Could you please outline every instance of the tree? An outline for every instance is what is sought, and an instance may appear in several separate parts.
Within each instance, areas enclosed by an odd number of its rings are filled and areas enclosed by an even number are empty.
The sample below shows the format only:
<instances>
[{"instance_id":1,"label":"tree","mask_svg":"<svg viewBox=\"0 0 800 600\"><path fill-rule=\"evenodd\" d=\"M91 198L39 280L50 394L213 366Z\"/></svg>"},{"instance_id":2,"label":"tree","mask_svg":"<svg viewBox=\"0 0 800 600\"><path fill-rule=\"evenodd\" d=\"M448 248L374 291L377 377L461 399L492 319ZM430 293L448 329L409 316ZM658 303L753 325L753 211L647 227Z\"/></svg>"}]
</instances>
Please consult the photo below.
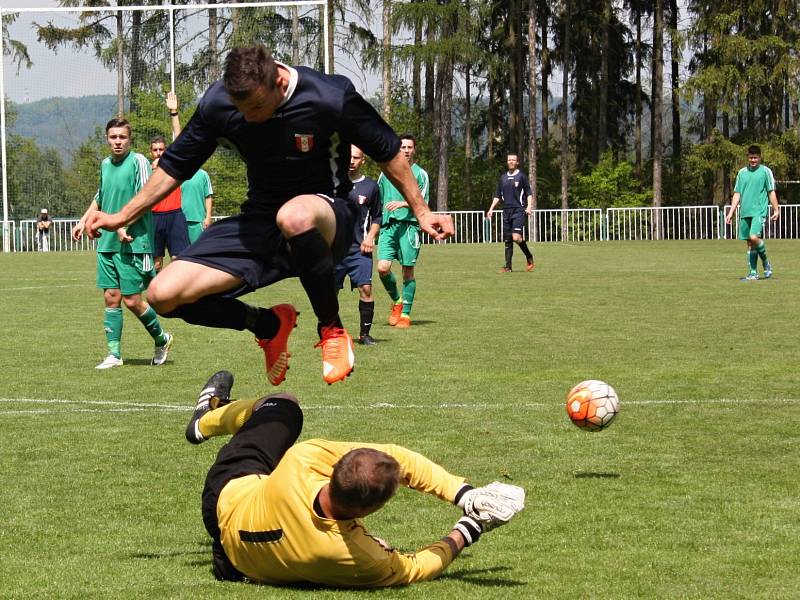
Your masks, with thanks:
<instances>
[{"instance_id":1,"label":"tree","mask_svg":"<svg viewBox=\"0 0 800 600\"><path fill-rule=\"evenodd\" d=\"M653 129L652 134L653 168L652 184L653 188L653 208L660 209L662 204L662 123L663 65L663 29L664 21L663 0L655 0L653 32L653 53L652 96ZM656 210L653 216L653 239L661 239L661 220L660 211Z\"/></svg>"},{"instance_id":2,"label":"tree","mask_svg":"<svg viewBox=\"0 0 800 600\"><path fill-rule=\"evenodd\" d=\"M538 159L536 135L537 131L537 113L536 109L537 87L537 76L536 72L537 62L536 36L537 32L537 0L529 0L528 7L528 79L530 103L529 108L528 143L528 159L529 171L528 176L532 194L532 205L534 212L537 207L537 163ZM533 226L532 237L535 242L537 238L537 228Z\"/></svg>"},{"instance_id":3,"label":"tree","mask_svg":"<svg viewBox=\"0 0 800 600\"><path fill-rule=\"evenodd\" d=\"M571 34L570 35L571 0L563 0L562 20L563 24L562 71L562 98L560 110L561 132L561 154L560 158L561 170L561 207L564 211L569 208L569 197L568 193L569 181L569 129L568 124L569 102L569 65ZM567 238L567 220L562 217L562 240Z\"/></svg>"}]
</instances>

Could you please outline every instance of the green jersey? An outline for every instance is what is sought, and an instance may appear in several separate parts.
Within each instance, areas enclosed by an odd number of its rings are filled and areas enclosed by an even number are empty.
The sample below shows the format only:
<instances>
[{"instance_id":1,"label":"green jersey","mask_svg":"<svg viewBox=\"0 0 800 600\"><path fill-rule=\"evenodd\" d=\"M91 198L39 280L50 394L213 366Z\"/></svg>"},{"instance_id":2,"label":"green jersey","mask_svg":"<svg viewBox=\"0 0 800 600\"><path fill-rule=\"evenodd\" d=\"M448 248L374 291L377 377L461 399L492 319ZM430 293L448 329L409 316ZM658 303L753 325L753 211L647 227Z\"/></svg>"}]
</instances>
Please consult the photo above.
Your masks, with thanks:
<instances>
[{"instance_id":1,"label":"green jersey","mask_svg":"<svg viewBox=\"0 0 800 600\"><path fill-rule=\"evenodd\" d=\"M205 199L214 194L208 174L202 168L195 173L193 177L183 183L181 187L182 203L182 208L187 222L203 222L206 217L206 212Z\"/></svg>"},{"instance_id":2,"label":"green jersey","mask_svg":"<svg viewBox=\"0 0 800 600\"><path fill-rule=\"evenodd\" d=\"M138 192L144 185L151 173L150 164L144 156L131 150L120 162L114 163L108 156L101 163L99 188L95 199L100 210L111 214L119 212ZM130 243L121 243L116 232L102 230L97 246L97 252L152 253L152 213L149 210L125 229L133 239Z\"/></svg>"},{"instance_id":3,"label":"green jersey","mask_svg":"<svg viewBox=\"0 0 800 600\"><path fill-rule=\"evenodd\" d=\"M390 211L386 208L387 204L393 201L406 202L404 197L389 180L384 174L381 174L378 180L378 185L383 203L383 217L382 222L383 226L388 226L390 220L405 221L416 223L418 222L412 211L409 207L405 207ZM411 169L412 173L416 179L426 205L429 201L429 178L427 172L416 163L411 165Z\"/></svg>"},{"instance_id":4,"label":"green jersey","mask_svg":"<svg viewBox=\"0 0 800 600\"><path fill-rule=\"evenodd\" d=\"M754 169L747 167L741 168L737 175L734 191L740 194L739 216L744 218L751 217L763 218L767 216L769 208L769 193L775 189L775 180L772 171L764 165L760 165Z\"/></svg>"}]
</instances>

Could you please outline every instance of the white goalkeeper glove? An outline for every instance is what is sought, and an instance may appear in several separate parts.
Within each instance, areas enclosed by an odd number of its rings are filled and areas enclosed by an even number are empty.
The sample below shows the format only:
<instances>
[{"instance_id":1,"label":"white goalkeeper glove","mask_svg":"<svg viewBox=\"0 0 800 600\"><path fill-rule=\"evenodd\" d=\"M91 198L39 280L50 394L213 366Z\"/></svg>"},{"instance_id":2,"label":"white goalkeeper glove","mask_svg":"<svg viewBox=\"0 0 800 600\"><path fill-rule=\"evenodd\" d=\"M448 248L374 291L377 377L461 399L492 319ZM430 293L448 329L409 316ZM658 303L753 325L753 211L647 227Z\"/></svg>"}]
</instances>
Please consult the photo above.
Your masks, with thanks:
<instances>
[{"instance_id":1,"label":"white goalkeeper glove","mask_svg":"<svg viewBox=\"0 0 800 600\"><path fill-rule=\"evenodd\" d=\"M462 508L466 516L480 523L483 533L509 522L515 515L524 509L525 492L523 488L499 482L494 482L484 487L470 489L457 496L456 504Z\"/></svg>"}]
</instances>

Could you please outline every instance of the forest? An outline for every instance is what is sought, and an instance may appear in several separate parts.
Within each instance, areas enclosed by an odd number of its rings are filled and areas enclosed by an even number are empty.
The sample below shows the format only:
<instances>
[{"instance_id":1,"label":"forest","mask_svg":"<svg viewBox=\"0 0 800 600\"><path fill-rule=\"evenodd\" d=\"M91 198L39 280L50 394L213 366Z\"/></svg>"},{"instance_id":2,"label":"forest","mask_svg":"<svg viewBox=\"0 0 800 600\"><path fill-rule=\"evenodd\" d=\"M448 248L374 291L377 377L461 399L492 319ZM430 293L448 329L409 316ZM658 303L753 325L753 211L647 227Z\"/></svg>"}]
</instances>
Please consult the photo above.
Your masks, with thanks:
<instances>
[{"instance_id":1,"label":"forest","mask_svg":"<svg viewBox=\"0 0 800 600\"><path fill-rule=\"evenodd\" d=\"M328 0L317 7L199 8L200 3L145 0L59 0L58 6L92 8L79 12L77 23L66 27L43 15L33 24L33 37L15 36L17 14L3 14L3 49L20 71L33 67L28 45L33 38L53 52L88 52L117 77L116 111L131 119L136 135L135 149L146 154L148 138L155 133L166 133L168 119L162 98L175 78L184 123L202 91L220 74L221 61L230 47L257 42L267 44L279 60L348 75L356 82L376 81L369 99L398 132L413 132L418 138L418 161L432 176L431 203L438 211L487 209L508 151L518 153L532 183L536 208L703 205L728 203L737 170L745 164L747 145L760 144L765 160L780 181L800 180L800 4L795 0L381 0ZM107 119L98 117L94 132L72 148L69 157L13 126L24 108L7 101L7 186L12 219L31 218L46 200L54 216L78 217L94 193L99 162L105 154L101 127ZM218 214L234 213L247 192L243 166L234 156L219 150L205 167L214 182ZM778 187L782 202L800 203L800 184ZM126 11L117 7L169 5L180 10ZM170 29L176 41L174 74L170 65Z\"/></svg>"}]
</instances>

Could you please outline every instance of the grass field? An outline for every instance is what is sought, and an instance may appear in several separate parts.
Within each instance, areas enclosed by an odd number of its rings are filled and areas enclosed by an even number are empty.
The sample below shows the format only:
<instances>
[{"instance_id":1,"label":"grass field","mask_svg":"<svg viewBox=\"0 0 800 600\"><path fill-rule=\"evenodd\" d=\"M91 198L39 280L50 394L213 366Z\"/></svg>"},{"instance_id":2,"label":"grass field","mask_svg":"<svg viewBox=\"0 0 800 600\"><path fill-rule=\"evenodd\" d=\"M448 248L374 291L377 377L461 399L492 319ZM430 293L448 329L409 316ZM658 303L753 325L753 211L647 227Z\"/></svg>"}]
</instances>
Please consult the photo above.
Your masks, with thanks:
<instances>
[{"instance_id":1,"label":"grass field","mask_svg":"<svg viewBox=\"0 0 800 600\"><path fill-rule=\"evenodd\" d=\"M800 393L798 389L798 317L800 313L800 241L769 241L776 276L771 281L739 282L746 269L743 242L536 244L537 270L525 274L518 250L513 274L500 274L502 245L425 247L421 256L413 329L395 330L383 324L389 305L380 289L374 334L380 345L357 351L357 370L347 382L328 387L322 381L312 313L298 282L292 280L248 297L263 305L292 300L302 312L290 344L293 357L285 388L298 394L307 414L303 440L311 437L399 443L416 450L479 485L499 478L527 488L527 508L513 524L485 535L437 581L378 592L276 589L216 582L210 572L210 546L200 518L198 494L221 439L193 448L182 437L198 390L213 371L226 367L236 374L235 396L256 396L268 391L260 352L246 333L199 328L168 319L177 342L166 366L151 368L152 340L126 311L122 368L101 372L93 368L104 356L101 293L94 288L93 254L0 255L0 277L3 348L0 364L0 490L1 598L337 598L388 596L410 598L796 598L800 563ZM365 520L369 530L408 552L442 536L458 518L457 508L403 489L387 508ZM563 407L564 394L576 382L591 378L608 380L619 392L622 411L610 430L584 433L569 423ZM341 295L344 321L357 332L357 295Z\"/></svg>"}]
</instances>

